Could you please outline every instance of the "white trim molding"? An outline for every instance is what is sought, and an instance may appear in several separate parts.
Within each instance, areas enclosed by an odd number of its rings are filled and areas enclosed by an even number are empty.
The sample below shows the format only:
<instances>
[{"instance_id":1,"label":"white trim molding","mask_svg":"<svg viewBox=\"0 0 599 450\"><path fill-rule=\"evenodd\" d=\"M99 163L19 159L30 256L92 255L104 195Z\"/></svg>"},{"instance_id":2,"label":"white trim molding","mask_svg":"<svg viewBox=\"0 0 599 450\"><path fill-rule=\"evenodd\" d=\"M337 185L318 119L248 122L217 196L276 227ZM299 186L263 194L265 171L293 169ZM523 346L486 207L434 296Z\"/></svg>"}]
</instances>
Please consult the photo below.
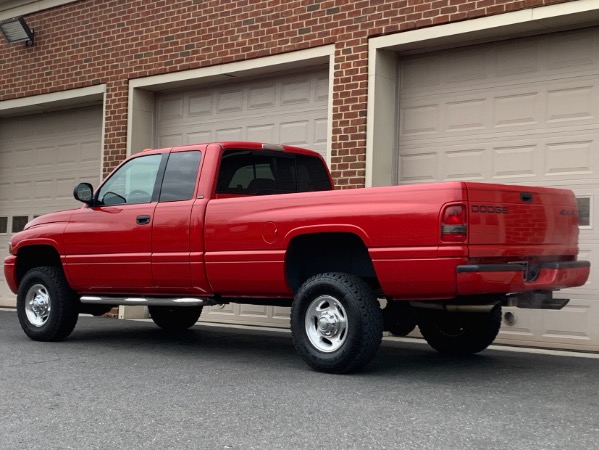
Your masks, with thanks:
<instances>
[{"instance_id":1,"label":"white trim molding","mask_svg":"<svg viewBox=\"0 0 599 450\"><path fill-rule=\"evenodd\" d=\"M0 101L0 117L38 113L61 109L66 109L70 107L78 107L96 104L103 100L106 92L106 85L102 84L93 86L26 97L22 97L10 100Z\"/></svg>"}]
</instances>

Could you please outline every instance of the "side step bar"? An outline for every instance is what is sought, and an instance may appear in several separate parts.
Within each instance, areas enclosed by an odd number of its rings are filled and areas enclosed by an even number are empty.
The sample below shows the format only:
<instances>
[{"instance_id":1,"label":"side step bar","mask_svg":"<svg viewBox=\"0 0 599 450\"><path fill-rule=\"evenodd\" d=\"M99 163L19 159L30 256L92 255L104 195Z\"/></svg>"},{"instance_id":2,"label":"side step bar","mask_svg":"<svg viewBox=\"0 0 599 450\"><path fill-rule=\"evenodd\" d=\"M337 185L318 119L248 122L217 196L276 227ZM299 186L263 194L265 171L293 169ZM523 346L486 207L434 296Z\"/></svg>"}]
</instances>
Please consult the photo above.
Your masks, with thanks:
<instances>
[{"instance_id":1,"label":"side step bar","mask_svg":"<svg viewBox=\"0 0 599 450\"><path fill-rule=\"evenodd\" d=\"M149 297L135 297L89 296L87 295L80 298L81 303L87 304L110 305L114 306L125 305L167 306L175 306L179 307L192 306L204 306L217 304L214 300L206 298L185 297L173 298Z\"/></svg>"}]
</instances>

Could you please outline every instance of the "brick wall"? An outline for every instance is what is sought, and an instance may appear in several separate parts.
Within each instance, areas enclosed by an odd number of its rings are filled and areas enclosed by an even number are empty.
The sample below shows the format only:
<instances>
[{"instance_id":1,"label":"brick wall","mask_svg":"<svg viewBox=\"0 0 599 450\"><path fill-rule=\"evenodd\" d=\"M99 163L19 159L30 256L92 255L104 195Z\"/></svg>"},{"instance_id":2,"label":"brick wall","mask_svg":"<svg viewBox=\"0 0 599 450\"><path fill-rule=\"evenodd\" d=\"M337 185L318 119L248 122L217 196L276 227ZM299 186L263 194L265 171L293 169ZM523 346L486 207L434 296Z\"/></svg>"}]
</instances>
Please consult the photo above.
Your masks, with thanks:
<instances>
[{"instance_id":1,"label":"brick wall","mask_svg":"<svg viewBox=\"0 0 599 450\"><path fill-rule=\"evenodd\" d=\"M562 2L564 0L402 0L325 1L313 0L207 0L170 1L166 0L82 0L77 2L26 16L29 25L36 29L36 44L33 48L0 42L0 101L105 83L107 88L104 171L108 173L125 157L126 147L128 80L135 78L243 60L335 43L333 103L332 173L340 187L364 186L365 168L368 44L370 37Z\"/></svg>"}]
</instances>

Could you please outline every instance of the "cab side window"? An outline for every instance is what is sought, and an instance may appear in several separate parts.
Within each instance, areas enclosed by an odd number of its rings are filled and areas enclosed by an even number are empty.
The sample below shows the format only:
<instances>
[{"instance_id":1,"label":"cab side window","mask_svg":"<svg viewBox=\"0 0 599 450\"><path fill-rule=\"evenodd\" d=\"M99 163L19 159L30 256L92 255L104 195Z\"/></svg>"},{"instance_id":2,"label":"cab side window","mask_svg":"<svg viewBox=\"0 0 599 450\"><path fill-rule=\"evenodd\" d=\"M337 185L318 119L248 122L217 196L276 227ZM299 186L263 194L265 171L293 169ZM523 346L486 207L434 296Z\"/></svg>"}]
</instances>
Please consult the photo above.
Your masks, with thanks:
<instances>
[{"instance_id":1,"label":"cab side window","mask_svg":"<svg viewBox=\"0 0 599 450\"><path fill-rule=\"evenodd\" d=\"M161 188L159 202L167 202L188 200L193 197L195 189L201 155L200 151L190 151L188 152L175 152L170 154L166 167Z\"/></svg>"},{"instance_id":2,"label":"cab side window","mask_svg":"<svg viewBox=\"0 0 599 450\"><path fill-rule=\"evenodd\" d=\"M100 205L109 206L113 205L149 203L152 199L160 166L162 155L158 154L154 154L131 159L122 166L109 178L99 190L97 198Z\"/></svg>"}]
</instances>

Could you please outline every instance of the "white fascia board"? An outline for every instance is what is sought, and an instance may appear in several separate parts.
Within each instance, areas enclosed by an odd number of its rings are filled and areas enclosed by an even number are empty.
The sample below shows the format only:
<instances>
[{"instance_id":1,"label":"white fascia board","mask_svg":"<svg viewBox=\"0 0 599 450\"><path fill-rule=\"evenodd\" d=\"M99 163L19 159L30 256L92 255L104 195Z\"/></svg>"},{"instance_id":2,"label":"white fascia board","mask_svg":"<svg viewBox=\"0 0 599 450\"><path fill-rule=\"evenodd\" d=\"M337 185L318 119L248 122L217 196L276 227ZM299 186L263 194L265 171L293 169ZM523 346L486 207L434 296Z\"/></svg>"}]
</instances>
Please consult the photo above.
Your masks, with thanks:
<instances>
[{"instance_id":1,"label":"white fascia board","mask_svg":"<svg viewBox=\"0 0 599 450\"><path fill-rule=\"evenodd\" d=\"M324 63L332 63L331 59L334 57L334 45L328 45L308 49L241 61L158 75L141 78L131 79L129 83L130 89L139 88L154 90L169 89L175 87L189 85L196 85L209 82L228 79L232 77L241 77L256 73L266 73Z\"/></svg>"},{"instance_id":2,"label":"white fascia board","mask_svg":"<svg viewBox=\"0 0 599 450\"><path fill-rule=\"evenodd\" d=\"M103 100L106 89L106 85L102 84L88 87L51 93L0 101L0 116L8 116L42 112L50 110L60 109L64 106L71 106L84 105L89 102L97 102Z\"/></svg>"},{"instance_id":3,"label":"white fascia board","mask_svg":"<svg viewBox=\"0 0 599 450\"><path fill-rule=\"evenodd\" d=\"M16 1L7 2L3 5L0 4L0 20L8 19L10 18L24 16L44 10L60 6L77 1L77 0L21 0L14 0Z\"/></svg>"}]
</instances>

